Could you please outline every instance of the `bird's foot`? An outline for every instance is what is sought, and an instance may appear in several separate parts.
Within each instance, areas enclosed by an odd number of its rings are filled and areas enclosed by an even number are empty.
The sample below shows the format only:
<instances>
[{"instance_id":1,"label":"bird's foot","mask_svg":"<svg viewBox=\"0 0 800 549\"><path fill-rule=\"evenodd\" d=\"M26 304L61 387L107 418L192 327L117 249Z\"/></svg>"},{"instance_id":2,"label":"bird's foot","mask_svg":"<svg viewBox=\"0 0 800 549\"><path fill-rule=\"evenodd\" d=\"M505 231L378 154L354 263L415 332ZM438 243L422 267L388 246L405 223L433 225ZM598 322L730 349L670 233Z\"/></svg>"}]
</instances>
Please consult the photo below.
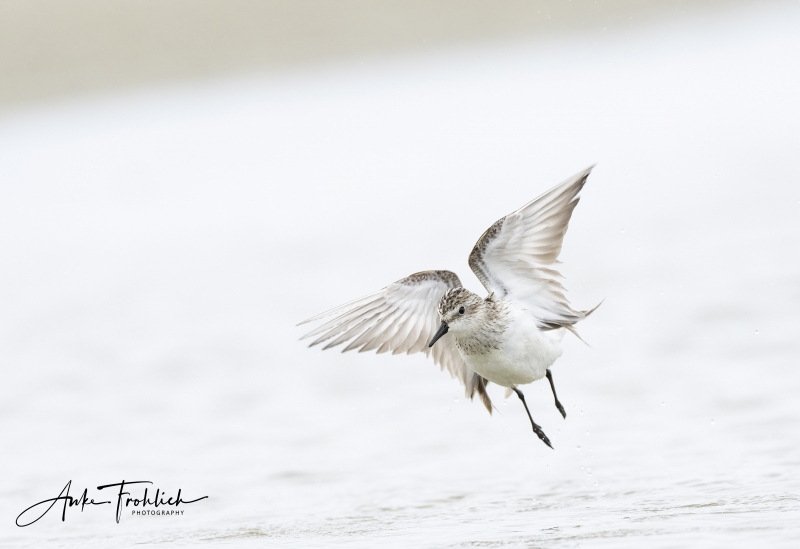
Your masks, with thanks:
<instances>
[{"instance_id":1,"label":"bird's foot","mask_svg":"<svg viewBox=\"0 0 800 549\"><path fill-rule=\"evenodd\" d=\"M536 435L549 447L553 450L553 447L549 439L538 424L533 423L533 430Z\"/></svg>"}]
</instances>

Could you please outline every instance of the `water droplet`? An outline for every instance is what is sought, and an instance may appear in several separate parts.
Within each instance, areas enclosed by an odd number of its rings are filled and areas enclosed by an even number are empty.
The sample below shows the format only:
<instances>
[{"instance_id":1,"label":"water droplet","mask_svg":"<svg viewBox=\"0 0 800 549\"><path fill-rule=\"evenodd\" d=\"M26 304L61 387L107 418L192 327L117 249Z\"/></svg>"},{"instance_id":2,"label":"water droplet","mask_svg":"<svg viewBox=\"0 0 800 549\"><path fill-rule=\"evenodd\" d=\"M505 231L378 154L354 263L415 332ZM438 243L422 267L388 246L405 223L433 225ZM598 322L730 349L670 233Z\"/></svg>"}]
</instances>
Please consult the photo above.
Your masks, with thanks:
<instances>
[{"instance_id":1,"label":"water droplet","mask_svg":"<svg viewBox=\"0 0 800 549\"><path fill-rule=\"evenodd\" d=\"M757 328L755 331L756 336L757 335L759 334L759 330Z\"/></svg>"},{"instance_id":2,"label":"water droplet","mask_svg":"<svg viewBox=\"0 0 800 549\"><path fill-rule=\"evenodd\" d=\"M666 402L664 401L662 401L661 404L661 406L665 406Z\"/></svg>"},{"instance_id":3,"label":"water droplet","mask_svg":"<svg viewBox=\"0 0 800 549\"><path fill-rule=\"evenodd\" d=\"M454 403L456 403L456 405L459 401L459 399L458 398L454 398Z\"/></svg>"},{"instance_id":4,"label":"water droplet","mask_svg":"<svg viewBox=\"0 0 800 549\"><path fill-rule=\"evenodd\" d=\"M715 424L715 420L713 419L711 419L710 423L713 427Z\"/></svg>"}]
</instances>

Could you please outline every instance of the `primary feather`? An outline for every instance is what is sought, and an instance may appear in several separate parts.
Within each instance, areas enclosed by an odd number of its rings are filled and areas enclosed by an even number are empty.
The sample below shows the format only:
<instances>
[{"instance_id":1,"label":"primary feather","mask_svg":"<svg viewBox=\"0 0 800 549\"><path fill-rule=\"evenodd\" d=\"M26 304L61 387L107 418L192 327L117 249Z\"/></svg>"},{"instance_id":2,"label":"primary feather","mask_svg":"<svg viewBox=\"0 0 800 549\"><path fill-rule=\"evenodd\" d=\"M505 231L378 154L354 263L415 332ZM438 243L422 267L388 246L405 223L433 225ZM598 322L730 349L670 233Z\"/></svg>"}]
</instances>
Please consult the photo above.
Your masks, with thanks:
<instances>
[{"instance_id":1,"label":"primary feather","mask_svg":"<svg viewBox=\"0 0 800 549\"><path fill-rule=\"evenodd\" d=\"M572 308L565 294L561 274L553 267L557 262L572 213L579 200L579 195L591 171L590 167L559 184L516 211L495 222L479 239L469 257L469 265L488 292L493 293L496 298L512 300L523 303L537 320L541 329L553 329L561 327L572 329L572 325L586 317L592 311L579 311Z\"/></svg>"},{"instance_id":2,"label":"primary feather","mask_svg":"<svg viewBox=\"0 0 800 549\"><path fill-rule=\"evenodd\" d=\"M299 324L334 317L305 335L301 339L316 337L310 346L326 343L324 350L348 342L343 352L356 349L360 352L370 351L413 354L420 352L433 356L434 362L460 381L465 388L466 397L473 398L477 392L490 414L493 408L486 390L486 382L465 364L451 337L445 335L434 348L429 348L428 343L438 329L437 305L448 289L462 287L459 278L451 271L438 270L416 273L397 281L374 293L307 319Z\"/></svg>"}]
</instances>

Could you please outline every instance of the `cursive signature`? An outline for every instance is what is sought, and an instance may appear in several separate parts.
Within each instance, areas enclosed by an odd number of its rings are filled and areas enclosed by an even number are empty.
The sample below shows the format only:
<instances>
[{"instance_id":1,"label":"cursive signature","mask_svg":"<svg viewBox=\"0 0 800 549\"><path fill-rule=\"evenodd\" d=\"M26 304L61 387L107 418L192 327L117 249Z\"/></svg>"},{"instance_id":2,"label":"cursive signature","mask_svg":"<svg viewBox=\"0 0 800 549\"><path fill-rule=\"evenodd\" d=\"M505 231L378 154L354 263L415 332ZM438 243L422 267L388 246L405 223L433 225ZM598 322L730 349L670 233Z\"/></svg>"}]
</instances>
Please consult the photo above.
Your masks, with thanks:
<instances>
[{"instance_id":1,"label":"cursive signature","mask_svg":"<svg viewBox=\"0 0 800 549\"><path fill-rule=\"evenodd\" d=\"M144 486L144 493L139 497L132 496L131 492L125 490L134 485L153 485L152 481L126 481L97 486L97 490L119 487L116 497L116 522L119 523L123 508L131 506L144 508L148 506L156 507L177 507L182 504L191 504L209 497L205 496L190 500L184 500L181 495L183 491L179 488L175 497L167 497L166 493L157 488L152 497L148 497L150 487ZM61 518L62 522L66 520L66 512L68 508L79 507L82 513L86 506L95 506L107 504L111 504L112 500L98 501L88 496L88 489L84 489L80 496L75 498L70 495L71 479L56 497L43 500L29 507L20 513L16 520L17 527L25 527L35 523L46 515L57 503L62 502Z\"/></svg>"}]
</instances>

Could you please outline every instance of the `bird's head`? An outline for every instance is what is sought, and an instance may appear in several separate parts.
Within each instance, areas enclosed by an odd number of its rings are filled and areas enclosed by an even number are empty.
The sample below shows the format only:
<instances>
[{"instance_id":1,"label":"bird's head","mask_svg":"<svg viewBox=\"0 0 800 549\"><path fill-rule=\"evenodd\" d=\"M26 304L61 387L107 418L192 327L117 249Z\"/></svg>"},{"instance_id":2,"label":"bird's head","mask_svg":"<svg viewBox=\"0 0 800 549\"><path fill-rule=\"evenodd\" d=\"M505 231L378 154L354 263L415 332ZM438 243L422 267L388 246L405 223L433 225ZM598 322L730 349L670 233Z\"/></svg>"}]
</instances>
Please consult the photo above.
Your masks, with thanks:
<instances>
[{"instance_id":1,"label":"bird's head","mask_svg":"<svg viewBox=\"0 0 800 549\"><path fill-rule=\"evenodd\" d=\"M429 343L429 347L433 346L437 340L450 331L458 334L470 331L472 325L478 321L484 306L484 300L477 295L463 288L450 288L441 298L438 305L438 312L441 323L439 328Z\"/></svg>"}]
</instances>

